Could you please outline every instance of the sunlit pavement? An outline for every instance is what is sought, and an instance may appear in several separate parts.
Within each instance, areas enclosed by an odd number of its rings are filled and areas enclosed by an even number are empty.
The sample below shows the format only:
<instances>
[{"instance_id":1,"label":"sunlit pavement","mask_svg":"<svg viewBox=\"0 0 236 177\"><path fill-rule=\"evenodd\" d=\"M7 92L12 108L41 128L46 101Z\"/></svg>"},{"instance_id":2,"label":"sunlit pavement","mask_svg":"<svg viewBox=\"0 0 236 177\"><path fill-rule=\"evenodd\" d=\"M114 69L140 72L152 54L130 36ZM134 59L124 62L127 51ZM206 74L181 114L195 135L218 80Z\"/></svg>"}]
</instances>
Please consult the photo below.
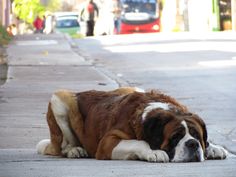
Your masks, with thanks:
<instances>
[{"instance_id":1,"label":"sunlit pavement","mask_svg":"<svg viewBox=\"0 0 236 177\"><path fill-rule=\"evenodd\" d=\"M49 137L45 116L48 101L51 95L56 89L65 88L80 91L90 89L108 90L127 85L142 87L146 89L157 88L177 98L203 117L208 125L210 140L223 145L232 152L236 151L235 138L235 110L234 106L236 85L235 79L236 73L234 62L236 54L234 47L236 43L235 33L220 33L198 34L183 33L177 34L164 34L132 35L93 37L80 40L69 40L71 49L66 37L58 35L52 35L44 36L38 35L18 37L8 48L9 69L7 82L0 87L0 177L13 176L89 176L207 176L235 176L236 157L231 154L227 160L206 161L202 163L178 163L158 164L139 161L99 161L92 159L74 159L56 158L37 155L35 149L36 144L39 140Z\"/></svg>"}]
</instances>

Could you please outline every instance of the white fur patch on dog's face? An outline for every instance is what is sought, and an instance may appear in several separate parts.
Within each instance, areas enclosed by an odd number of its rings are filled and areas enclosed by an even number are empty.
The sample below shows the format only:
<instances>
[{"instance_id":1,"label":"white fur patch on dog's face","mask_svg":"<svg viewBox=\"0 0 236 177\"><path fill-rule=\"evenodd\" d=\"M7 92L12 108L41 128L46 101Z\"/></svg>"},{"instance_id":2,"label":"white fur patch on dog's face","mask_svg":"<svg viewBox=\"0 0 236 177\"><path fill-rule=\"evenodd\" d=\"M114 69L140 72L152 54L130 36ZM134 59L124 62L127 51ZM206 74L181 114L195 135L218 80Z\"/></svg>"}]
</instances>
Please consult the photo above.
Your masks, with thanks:
<instances>
[{"instance_id":1,"label":"white fur patch on dog's face","mask_svg":"<svg viewBox=\"0 0 236 177\"><path fill-rule=\"evenodd\" d=\"M204 161L204 155L202 147L199 141L200 140L195 139L189 132L189 129L185 120L180 123L184 126L185 130L185 135L179 142L175 148L175 154L171 162L179 162L196 161L200 161L200 162Z\"/></svg>"},{"instance_id":2,"label":"white fur patch on dog's face","mask_svg":"<svg viewBox=\"0 0 236 177\"><path fill-rule=\"evenodd\" d=\"M146 118L146 117L148 114L148 112L149 114L152 110L160 108L161 109L165 110L169 110L169 104L160 102L152 102L148 104L148 105L144 110L142 116L142 120L143 122Z\"/></svg>"}]
</instances>

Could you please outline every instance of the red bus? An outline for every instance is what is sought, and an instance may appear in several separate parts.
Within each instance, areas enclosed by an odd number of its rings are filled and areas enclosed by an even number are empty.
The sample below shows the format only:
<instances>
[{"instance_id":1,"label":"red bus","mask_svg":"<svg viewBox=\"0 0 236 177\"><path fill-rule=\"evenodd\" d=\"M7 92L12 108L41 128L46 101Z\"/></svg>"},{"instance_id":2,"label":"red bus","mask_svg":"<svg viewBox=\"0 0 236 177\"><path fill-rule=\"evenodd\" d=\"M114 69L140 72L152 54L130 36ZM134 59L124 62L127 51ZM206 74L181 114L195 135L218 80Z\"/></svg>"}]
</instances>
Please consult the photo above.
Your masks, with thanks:
<instances>
[{"instance_id":1,"label":"red bus","mask_svg":"<svg viewBox=\"0 0 236 177\"><path fill-rule=\"evenodd\" d=\"M120 34L141 33L156 32L160 32L160 25L159 10L158 1L156 0L122 0L123 6L120 28Z\"/></svg>"}]
</instances>

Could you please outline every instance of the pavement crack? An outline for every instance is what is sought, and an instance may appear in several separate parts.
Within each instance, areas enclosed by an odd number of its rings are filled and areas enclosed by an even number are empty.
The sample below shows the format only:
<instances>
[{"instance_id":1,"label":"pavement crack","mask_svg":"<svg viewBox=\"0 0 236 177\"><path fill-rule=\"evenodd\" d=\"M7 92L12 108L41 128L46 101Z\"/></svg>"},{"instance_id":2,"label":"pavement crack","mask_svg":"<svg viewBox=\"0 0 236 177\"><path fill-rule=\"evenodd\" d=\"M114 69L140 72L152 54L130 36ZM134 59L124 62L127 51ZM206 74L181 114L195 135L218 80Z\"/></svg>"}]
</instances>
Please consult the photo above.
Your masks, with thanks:
<instances>
[{"instance_id":1,"label":"pavement crack","mask_svg":"<svg viewBox=\"0 0 236 177\"><path fill-rule=\"evenodd\" d=\"M111 71L104 67L98 66L100 67L94 66L96 69L107 77L112 80L120 87L129 86L130 84L124 80L119 77L118 77L113 73Z\"/></svg>"},{"instance_id":2,"label":"pavement crack","mask_svg":"<svg viewBox=\"0 0 236 177\"><path fill-rule=\"evenodd\" d=\"M0 161L0 163L17 163L32 162L42 162L46 161L45 162L51 161L54 162L59 160L57 159L58 160L53 159L55 160L49 159L40 159L42 160L38 159L34 160L30 159L32 160L8 160Z\"/></svg>"}]
</instances>

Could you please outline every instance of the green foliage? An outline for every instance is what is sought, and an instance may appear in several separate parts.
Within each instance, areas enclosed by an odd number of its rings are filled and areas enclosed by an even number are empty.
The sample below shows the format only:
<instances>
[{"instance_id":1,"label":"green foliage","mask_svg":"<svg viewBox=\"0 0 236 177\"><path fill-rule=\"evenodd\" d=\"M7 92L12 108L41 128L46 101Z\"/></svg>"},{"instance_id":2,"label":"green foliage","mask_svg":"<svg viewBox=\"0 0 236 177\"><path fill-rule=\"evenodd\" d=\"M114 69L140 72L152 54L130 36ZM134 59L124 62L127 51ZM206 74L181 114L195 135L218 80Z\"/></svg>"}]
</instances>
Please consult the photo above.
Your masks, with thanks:
<instances>
[{"instance_id":1,"label":"green foliage","mask_svg":"<svg viewBox=\"0 0 236 177\"><path fill-rule=\"evenodd\" d=\"M61 6L62 6L61 0L49 0L49 1L46 8L48 11L53 12L60 11L61 10Z\"/></svg>"},{"instance_id":2,"label":"green foliage","mask_svg":"<svg viewBox=\"0 0 236 177\"><path fill-rule=\"evenodd\" d=\"M80 38L84 38L85 36L83 34L79 33L77 34L72 34L71 37L74 38L78 38L76 39Z\"/></svg>"},{"instance_id":3,"label":"green foliage","mask_svg":"<svg viewBox=\"0 0 236 177\"><path fill-rule=\"evenodd\" d=\"M4 27L0 25L0 46L8 44L8 43L11 39L11 36L9 35Z\"/></svg>"},{"instance_id":4,"label":"green foliage","mask_svg":"<svg viewBox=\"0 0 236 177\"><path fill-rule=\"evenodd\" d=\"M13 7L13 11L15 15L26 22L31 24L34 20L37 15L41 16L42 17L45 12L45 8L44 6L40 4L40 0L14 0Z\"/></svg>"}]
</instances>

